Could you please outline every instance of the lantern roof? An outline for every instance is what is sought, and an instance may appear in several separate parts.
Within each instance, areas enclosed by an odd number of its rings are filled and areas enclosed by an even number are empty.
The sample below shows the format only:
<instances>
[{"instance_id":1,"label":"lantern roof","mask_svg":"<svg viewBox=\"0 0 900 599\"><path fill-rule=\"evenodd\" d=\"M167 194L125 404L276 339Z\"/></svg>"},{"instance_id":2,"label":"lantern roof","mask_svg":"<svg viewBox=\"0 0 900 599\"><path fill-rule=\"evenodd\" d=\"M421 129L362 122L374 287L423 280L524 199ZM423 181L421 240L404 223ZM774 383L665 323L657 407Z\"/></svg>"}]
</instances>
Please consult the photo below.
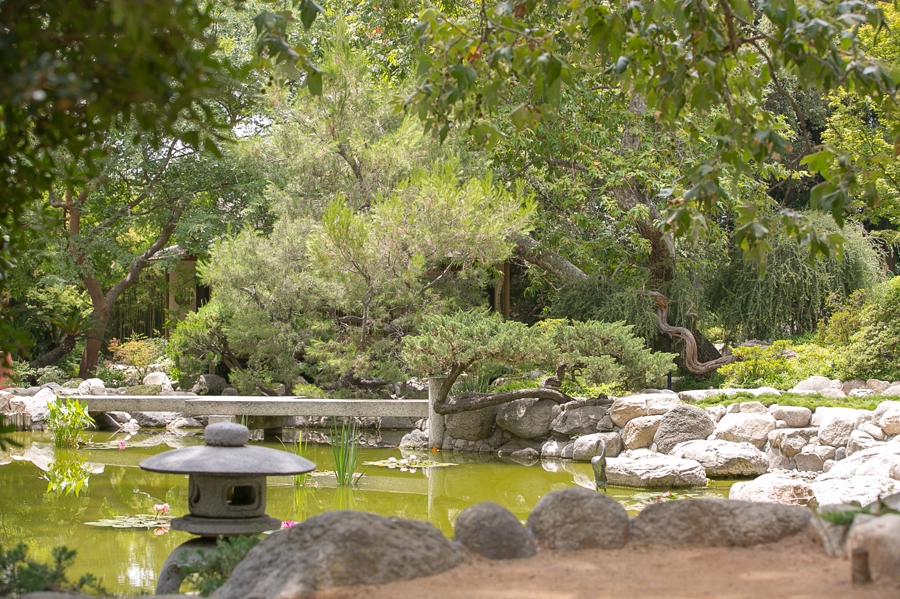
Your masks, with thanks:
<instances>
[{"instance_id":1,"label":"lantern roof","mask_svg":"<svg viewBox=\"0 0 900 599\"><path fill-rule=\"evenodd\" d=\"M243 425L225 422L208 425L204 432L205 445L181 448L155 455L140 462L139 466L145 470L164 473L216 475L259 475L264 476L300 474L315 470L316 465L307 459L287 452L269 448L245 445L249 440L249 429Z\"/></svg>"}]
</instances>

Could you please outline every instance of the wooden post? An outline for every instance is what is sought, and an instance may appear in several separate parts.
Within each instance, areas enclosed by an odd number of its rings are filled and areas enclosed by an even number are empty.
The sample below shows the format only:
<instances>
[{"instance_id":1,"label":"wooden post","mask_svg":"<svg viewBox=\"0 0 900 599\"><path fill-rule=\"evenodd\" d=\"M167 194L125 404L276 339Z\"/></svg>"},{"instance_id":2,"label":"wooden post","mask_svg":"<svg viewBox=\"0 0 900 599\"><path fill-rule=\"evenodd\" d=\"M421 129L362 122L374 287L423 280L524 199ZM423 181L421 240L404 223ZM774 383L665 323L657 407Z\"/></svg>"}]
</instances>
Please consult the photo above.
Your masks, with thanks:
<instances>
[{"instance_id":1,"label":"wooden post","mask_svg":"<svg viewBox=\"0 0 900 599\"><path fill-rule=\"evenodd\" d=\"M428 430L429 447L433 449L442 449L443 440L445 429L444 420L444 416L434 411L434 404L438 401L440 393L440 389L445 380L445 377L429 377L429 384Z\"/></svg>"}]
</instances>

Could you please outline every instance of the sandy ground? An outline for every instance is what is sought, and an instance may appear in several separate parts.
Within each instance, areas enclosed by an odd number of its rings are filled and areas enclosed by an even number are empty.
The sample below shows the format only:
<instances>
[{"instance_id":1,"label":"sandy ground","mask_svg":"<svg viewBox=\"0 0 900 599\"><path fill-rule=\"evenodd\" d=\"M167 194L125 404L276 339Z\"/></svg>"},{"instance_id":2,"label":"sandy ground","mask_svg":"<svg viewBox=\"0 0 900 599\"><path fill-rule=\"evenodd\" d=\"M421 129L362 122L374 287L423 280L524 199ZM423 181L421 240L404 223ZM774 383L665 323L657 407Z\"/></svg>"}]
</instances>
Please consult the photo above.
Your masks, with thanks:
<instances>
[{"instance_id":1,"label":"sandy ground","mask_svg":"<svg viewBox=\"0 0 900 599\"><path fill-rule=\"evenodd\" d=\"M851 585L850 560L830 558L809 538L799 536L778 543L747 548L668 547L631 544L620 550L589 550L570 552L542 552L530 559L499 561L474 559L455 569L432 577L383 585L347 587L318 592L305 597L312 599L582 599L614 598L618 599L681 598L762 599L829 599L833 598L900 599L900 582L879 581L866 585Z\"/></svg>"}]
</instances>

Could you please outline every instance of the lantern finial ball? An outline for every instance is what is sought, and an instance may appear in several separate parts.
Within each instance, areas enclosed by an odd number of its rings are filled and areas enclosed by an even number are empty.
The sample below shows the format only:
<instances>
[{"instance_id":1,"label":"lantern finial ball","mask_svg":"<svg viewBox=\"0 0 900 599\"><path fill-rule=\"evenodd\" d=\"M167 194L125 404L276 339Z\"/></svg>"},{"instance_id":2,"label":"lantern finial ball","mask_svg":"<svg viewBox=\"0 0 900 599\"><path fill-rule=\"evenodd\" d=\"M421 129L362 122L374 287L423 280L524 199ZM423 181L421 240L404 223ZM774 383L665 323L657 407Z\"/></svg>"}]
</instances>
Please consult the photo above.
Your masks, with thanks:
<instances>
[{"instance_id":1,"label":"lantern finial ball","mask_svg":"<svg viewBox=\"0 0 900 599\"><path fill-rule=\"evenodd\" d=\"M207 426L204 432L204 437L206 444L210 446L231 447L239 447L243 446L248 442L250 437L248 428L240 424L228 422L219 422Z\"/></svg>"}]
</instances>

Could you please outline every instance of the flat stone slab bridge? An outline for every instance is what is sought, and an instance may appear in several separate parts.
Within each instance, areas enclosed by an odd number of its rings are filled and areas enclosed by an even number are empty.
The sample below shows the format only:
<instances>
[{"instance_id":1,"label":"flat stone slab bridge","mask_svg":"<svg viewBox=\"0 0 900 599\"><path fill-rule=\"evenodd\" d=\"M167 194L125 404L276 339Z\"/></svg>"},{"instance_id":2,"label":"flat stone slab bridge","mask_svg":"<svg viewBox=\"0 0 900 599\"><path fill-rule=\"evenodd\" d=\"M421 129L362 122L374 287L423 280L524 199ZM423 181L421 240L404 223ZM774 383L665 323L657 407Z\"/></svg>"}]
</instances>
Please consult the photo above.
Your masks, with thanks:
<instances>
[{"instance_id":1,"label":"flat stone slab bridge","mask_svg":"<svg viewBox=\"0 0 900 599\"><path fill-rule=\"evenodd\" d=\"M180 412L190 416L203 415L244 416L303 416L396 417L424 418L428 416L429 401L425 399L322 399L291 397L229 396L153 396L103 395L99 396L78 396L79 400L87 402L89 412L105 412L116 411L135 412L158 411Z\"/></svg>"}]
</instances>

